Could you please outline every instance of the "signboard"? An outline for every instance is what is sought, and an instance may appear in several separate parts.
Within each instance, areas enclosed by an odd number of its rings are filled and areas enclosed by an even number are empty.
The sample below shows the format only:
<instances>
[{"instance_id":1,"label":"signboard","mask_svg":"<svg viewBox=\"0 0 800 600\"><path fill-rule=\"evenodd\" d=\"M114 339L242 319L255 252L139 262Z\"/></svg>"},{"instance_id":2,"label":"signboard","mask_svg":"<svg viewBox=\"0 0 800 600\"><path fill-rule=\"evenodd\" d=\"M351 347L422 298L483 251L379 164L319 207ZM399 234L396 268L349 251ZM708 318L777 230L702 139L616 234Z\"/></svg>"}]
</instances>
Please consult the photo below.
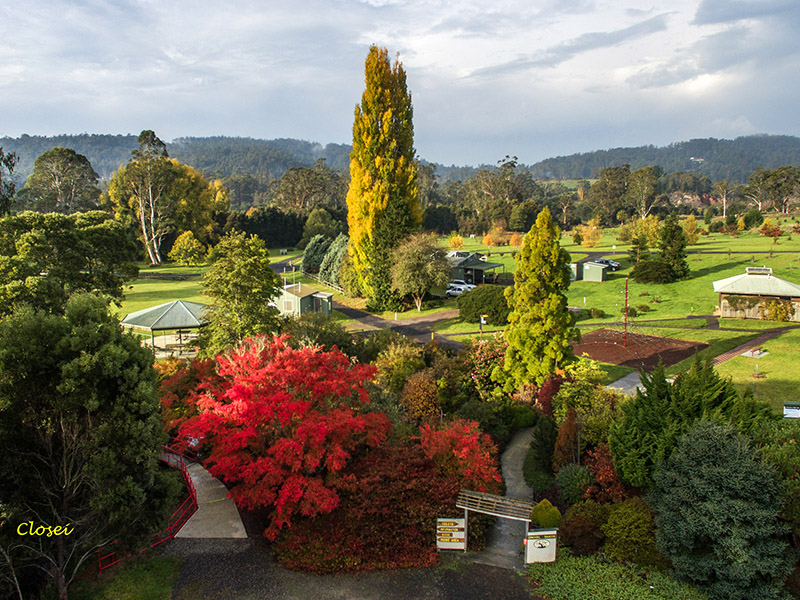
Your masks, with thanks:
<instances>
[{"instance_id":1,"label":"signboard","mask_svg":"<svg viewBox=\"0 0 800 600\"><path fill-rule=\"evenodd\" d=\"M784 418L800 418L800 404L796 403L786 403L784 406Z\"/></svg>"},{"instance_id":2,"label":"signboard","mask_svg":"<svg viewBox=\"0 0 800 600\"><path fill-rule=\"evenodd\" d=\"M437 518L436 542L438 550L466 550L466 530L464 518Z\"/></svg>"},{"instance_id":3,"label":"signboard","mask_svg":"<svg viewBox=\"0 0 800 600\"><path fill-rule=\"evenodd\" d=\"M556 557L557 535L557 529L540 529L529 531L525 543L525 563L542 562L554 562Z\"/></svg>"}]
</instances>

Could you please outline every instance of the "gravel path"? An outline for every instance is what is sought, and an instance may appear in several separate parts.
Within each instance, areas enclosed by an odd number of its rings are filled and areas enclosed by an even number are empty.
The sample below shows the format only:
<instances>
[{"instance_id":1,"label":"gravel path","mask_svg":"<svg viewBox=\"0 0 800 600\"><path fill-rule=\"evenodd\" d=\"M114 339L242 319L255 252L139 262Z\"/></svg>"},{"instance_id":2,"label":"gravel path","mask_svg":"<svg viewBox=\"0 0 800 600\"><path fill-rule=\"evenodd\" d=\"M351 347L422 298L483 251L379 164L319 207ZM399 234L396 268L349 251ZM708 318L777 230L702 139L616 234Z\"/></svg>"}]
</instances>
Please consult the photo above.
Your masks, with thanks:
<instances>
[{"instance_id":1,"label":"gravel path","mask_svg":"<svg viewBox=\"0 0 800 600\"><path fill-rule=\"evenodd\" d=\"M411 569L372 573L320 576L290 571L277 566L271 558L268 543L262 536L239 540L177 539L164 546L162 553L182 557L184 561L183 569L173 591L172 600L333 600L348 599L371 600L410 600L414 599L437 600L529 600L533 598L531 587L518 572L471 562L457 552L445 556L440 567L428 569Z\"/></svg>"}]
</instances>

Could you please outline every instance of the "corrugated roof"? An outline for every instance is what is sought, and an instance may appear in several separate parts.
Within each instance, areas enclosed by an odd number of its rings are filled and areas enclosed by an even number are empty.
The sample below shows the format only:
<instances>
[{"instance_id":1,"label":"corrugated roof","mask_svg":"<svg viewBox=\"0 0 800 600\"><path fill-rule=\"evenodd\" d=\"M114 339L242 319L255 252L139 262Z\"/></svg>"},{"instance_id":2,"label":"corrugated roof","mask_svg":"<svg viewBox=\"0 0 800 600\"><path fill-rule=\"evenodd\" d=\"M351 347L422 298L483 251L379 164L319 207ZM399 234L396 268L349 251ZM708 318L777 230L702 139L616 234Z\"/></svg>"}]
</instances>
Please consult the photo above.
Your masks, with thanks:
<instances>
[{"instance_id":1,"label":"corrugated roof","mask_svg":"<svg viewBox=\"0 0 800 600\"><path fill-rule=\"evenodd\" d=\"M204 324L205 305L194 302L178 300L148 308L126 315L121 324L125 326L153 331L192 328L197 328Z\"/></svg>"},{"instance_id":2,"label":"corrugated roof","mask_svg":"<svg viewBox=\"0 0 800 600\"><path fill-rule=\"evenodd\" d=\"M771 275L750 273L745 273L713 282L714 292L721 293L772 296L789 296L800 297L800 285L788 281Z\"/></svg>"}]
</instances>

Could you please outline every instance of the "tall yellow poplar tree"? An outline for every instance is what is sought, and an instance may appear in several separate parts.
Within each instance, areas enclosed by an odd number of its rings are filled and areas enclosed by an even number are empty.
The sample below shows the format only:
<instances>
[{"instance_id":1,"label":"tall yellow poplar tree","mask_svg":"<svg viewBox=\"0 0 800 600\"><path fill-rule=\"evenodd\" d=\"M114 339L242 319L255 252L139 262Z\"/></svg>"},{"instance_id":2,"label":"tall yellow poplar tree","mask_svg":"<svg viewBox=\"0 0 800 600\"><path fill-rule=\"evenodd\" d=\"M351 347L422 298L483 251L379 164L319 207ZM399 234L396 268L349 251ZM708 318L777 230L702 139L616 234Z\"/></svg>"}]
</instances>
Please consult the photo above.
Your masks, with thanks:
<instances>
[{"instance_id":1,"label":"tall yellow poplar tree","mask_svg":"<svg viewBox=\"0 0 800 600\"><path fill-rule=\"evenodd\" d=\"M365 63L366 88L362 96L361 104L356 106L350 167L351 179L347 197L350 244L348 251L361 288L374 308L387 308L394 300L391 284L392 251L413 231L420 225L422 217L417 180L417 169L413 144L412 103L406 85L406 74L398 60L392 66L386 49L372 46Z\"/></svg>"}]
</instances>

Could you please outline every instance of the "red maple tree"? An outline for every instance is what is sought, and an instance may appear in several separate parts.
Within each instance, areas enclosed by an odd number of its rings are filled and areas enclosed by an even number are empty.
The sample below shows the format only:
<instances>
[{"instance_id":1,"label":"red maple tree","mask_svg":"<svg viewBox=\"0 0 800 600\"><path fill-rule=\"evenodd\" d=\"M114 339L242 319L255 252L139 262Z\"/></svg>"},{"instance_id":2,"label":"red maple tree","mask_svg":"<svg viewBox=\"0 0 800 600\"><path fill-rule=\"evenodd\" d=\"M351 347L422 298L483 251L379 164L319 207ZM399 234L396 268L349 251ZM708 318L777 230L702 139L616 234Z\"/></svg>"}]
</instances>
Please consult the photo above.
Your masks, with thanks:
<instances>
[{"instance_id":1,"label":"red maple tree","mask_svg":"<svg viewBox=\"0 0 800 600\"><path fill-rule=\"evenodd\" d=\"M375 376L375 367L353 363L339 350L323 351L317 348L292 349L285 344L285 337L270 338L262 336L243 341L240 346L216 358L216 375L199 381L196 405L200 412L180 426L181 439L196 437L211 451L205 465L213 475L231 485L229 493L238 506L247 509L271 507L272 511L265 535L273 540L282 527L289 525L294 514L311 517L333 510L340 502L335 487L328 482L329 475L342 470L355 451L364 446L376 446L384 440L392 426L384 413L362 411L368 399L364 383Z\"/></svg>"}]
</instances>

